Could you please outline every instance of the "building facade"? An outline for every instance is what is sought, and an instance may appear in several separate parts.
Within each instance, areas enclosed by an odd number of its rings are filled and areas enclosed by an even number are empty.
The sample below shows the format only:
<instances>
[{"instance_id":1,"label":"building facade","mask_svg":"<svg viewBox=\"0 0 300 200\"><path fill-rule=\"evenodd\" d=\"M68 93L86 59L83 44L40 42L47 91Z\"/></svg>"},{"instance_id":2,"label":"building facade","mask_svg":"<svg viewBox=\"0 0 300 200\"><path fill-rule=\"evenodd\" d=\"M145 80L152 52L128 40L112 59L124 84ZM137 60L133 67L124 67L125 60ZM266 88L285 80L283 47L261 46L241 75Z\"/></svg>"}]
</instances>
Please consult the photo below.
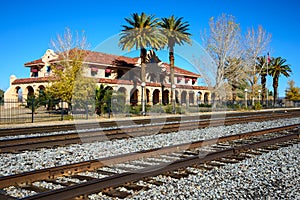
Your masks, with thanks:
<instances>
[{"instance_id":1,"label":"building facade","mask_svg":"<svg viewBox=\"0 0 300 200\"><path fill-rule=\"evenodd\" d=\"M154 51L148 51L147 55L146 76L146 81L143 85L140 79L140 59L91 51L85 51L85 58L83 62L87 67L84 68L84 75L88 77L92 77L96 79L99 86L101 84L109 86L114 90L119 92L124 93L127 102L133 105L140 103L142 98L142 90L145 90L145 99L148 105L163 104L165 105L171 103L172 96L171 91L170 68L168 64L163 62L156 56ZM30 73L28 78L18 78L13 75L10 78L10 86L4 94L4 101L11 100L18 102L28 98L28 96L36 94L40 91L45 89L51 83L52 71L53 66L59 67L59 55L49 48L41 58L24 64L25 67L29 68ZM207 104L210 100L211 94L207 87L197 85L200 75L184 69L174 66L175 87L173 86L175 93L175 99L177 104L181 104L196 105L202 103Z\"/></svg>"}]
</instances>

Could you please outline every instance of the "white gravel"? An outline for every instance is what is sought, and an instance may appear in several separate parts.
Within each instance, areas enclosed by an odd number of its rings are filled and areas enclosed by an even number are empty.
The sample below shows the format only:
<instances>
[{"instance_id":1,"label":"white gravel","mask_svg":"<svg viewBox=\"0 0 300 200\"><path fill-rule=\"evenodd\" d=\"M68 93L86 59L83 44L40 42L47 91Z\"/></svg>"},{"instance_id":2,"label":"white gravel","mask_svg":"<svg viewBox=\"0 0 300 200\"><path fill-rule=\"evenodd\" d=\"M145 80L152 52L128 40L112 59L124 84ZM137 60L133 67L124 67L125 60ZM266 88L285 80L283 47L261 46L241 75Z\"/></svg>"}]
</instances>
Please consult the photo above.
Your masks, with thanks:
<instances>
[{"instance_id":1,"label":"white gravel","mask_svg":"<svg viewBox=\"0 0 300 200\"><path fill-rule=\"evenodd\" d=\"M267 153L243 161L236 164L228 164L223 167L214 169L210 171L204 171L196 169L191 169L198 174L194 175L189 175L187 178L175 179L169 177L161 176L157 177L156 179L164 182L165 184L158 187L156 186L146 191L142 191L132 197L127 199L210 199L293 199L300 199L300 161L299 157L300 151L300 144L295 144L295 145ZM91 199L110 199L106 197L95 195L90 195Z\"/></svg>"},{"instance_id":2,"label":"white gravel","mask_svg":"<svg viewBox=\"0 0 300 200\"><path fill-rule=\"evenodd\" d=\"M79 133L83 133L99 131L99 132L102 131L114 129L118 128L120 129L124 128L141 127L145 127L155 125L161 125L162 127L166 124L171 124L175 122L166 122L164 118L159 121L161 122L157 122L157 119L156 119L149 124L136 124L131 121L127 122L129 123L128 125L124 125L125 122L117 122L118 126L110 127L105 127L101 128L101 127L90 129L83 129L80 124L75 124L75 127L79 130L60 131L51 132L41 133L37 133L21 135L16 135L6 136L0 137L0 142L1 140L16 139L29 138L36 137L54 135L66 134ZM200 120L190 120L186 121L181 121L183 122L187 122L198 121ZM212 118L215 120L217 120L217 118Z\"/></svg>"},{"instance_id":3,"label":"white gravel","mask_svg":"<svg viewBox=\"0 0 300 200\"><path fill-rule=\"evenodd\" d=\"M35 151L25 151L21 153L5 153L1 154L0 167L0 176L4 176L28 171L72 163L116 155L148 149L157 148L177 144L190 142L203 139L214 138L226 135L234 134L267 128L293 124L300 123L300 118L295 118L291 119L286 119L262 122L254 122L246 124L237 124L229 126L211 127L203 129L199 129L192 131L183 131L166 134L162 134L125 139L81 144L76 144L64 147L60 147L48 149L43 148Z\"/></svg>"},{"instance_id":4,"label":"white gravel","mask_svg":"<svg viewBox=\"0 0 300 200\"><path fill-rule=\"evenodd\" d=\"M214 169L210 171L204 171L193 168L189 169L197 174L195 175L190 175L186 178L176 179L159 175L156 179L165 183L161 186L149 185L150 189L145 191L141 191L126 199L243 199L300 199L300 162L299 158L300 150L300 143L290 147L282 148L276 151L272 151L243 161L236 164L228 164L223 167ZM167 134L146 136L128 139L71 145L67 147L61 147L49 149L42 149L35 151L25 151L21 153L13 154L11 153L1 154L0 167L0 175L8 175L42 168L55 166L92 159L94 159L152 148L156 148L203 139L213 138L221 136L286 125L295 124L300 122L300 118L288 119L261 122L257 122L220 127L213 127L191 131L183 131ZM33 192L13 187L10 187L3 190L12 196L21 197L35 193ZM35 182L34 185L41 186L51 189L59 186L44 182ZM61 182L82 182L73 178L61 177ZM112 199L105 196L99 195L95 194L88 196L92 199ZM104 177L93 172L80 174L99 178ZM125 171L106 167L102 170L124 172ZM146 184L142 182L141 185Z\"/></svg>"}]
</instances>

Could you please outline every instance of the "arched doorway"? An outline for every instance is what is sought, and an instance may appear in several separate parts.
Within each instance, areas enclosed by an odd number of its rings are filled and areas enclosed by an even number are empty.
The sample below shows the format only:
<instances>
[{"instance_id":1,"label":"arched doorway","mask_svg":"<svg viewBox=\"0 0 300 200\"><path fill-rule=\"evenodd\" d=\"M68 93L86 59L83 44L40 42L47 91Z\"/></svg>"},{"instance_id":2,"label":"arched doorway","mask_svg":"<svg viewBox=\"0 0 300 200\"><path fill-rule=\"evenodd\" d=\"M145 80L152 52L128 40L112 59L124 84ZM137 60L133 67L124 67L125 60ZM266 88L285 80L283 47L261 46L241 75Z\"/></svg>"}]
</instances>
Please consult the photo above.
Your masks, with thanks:
<instances>
[{"instance_id":1,"label":"arched doorway","mask_svg":"<svg viewBox=\"0 0 300 200\"><path fill-rule=\"evenodd\" d=\"M178 103L179 103L179 97L178 96L179 94L177 90L175 92L175 102Z\"/></svg>"},{"instance_id":2,"label":"arched doorway","mask_svg":"<svg viewBox=\"0 0 300 200\"><path fill-rule=\"evenodd\" d=\"M201 104L202 94L200 91L197 93L197 103L198 105Z\"/></svg>"},{"instance_id":3,"label":"arched doorway","mask_svg":"<svg viewBox=\"0 0 300 200\"><path fill-rule=\"evenodd\" d=\"M189 104L194 104L194 92L189 92Z\"/></svg>"},{"instance_id":4,"label":"arched doorway","mask_svg":"<svg viewBox=\"0 0 300 200\"><path fill-rule=\"evenodd\" d=\"M209 102L209 93L207 91L204 95L204 104L208 104Z\"/></svg>"},{"instance_id":5,"label":"arched doorway","mask_svg":"<svg viewBox=\"0 0 300 200\"><path fill-rule=\"evenodd\" d=\"M121 86L118 90L118 93L123 93L125 96L127 91L126 88L122 87Z\"/></svg>"},{"instance_id":6,"label":"arched doorway","mask_svg":"<svg viewBox=\"0 0 300 200\"><path fill-rule=\"evenodd\" d=\"M130 104L134 106L137 105L138 101L138 96L139 92L137 88L133 88L130 93Z\"/></svg>"},{"instance_id":7,"label":"arched doorway","mask_svg":"<svg viewBox=\"0 0 300 200\"><path fill-rule=\"evenodd\" d=\"M45 87L42 85L41 84L38 88L39 94L44 94L45 91Z\"/></svg>"},{"instance_id":8,"label":"arched doorway","mask_svg":"<svg viewBox=\"0 0 300 200\"><path fill-rule=\"evenodd\" d=\"M126 100L127 92L126 88L122 87L120 87L117 92L119 93L117 94L119 94L122 101L122 102L127 103L125 102Z\"/></svg>"},{"instance_id":9,"label":"arched doorway","mask_svg":"<svg viewBox=\"0 0 300 200\"><path fill-rule=\"evenodd\" d=\"M150 101L150 90L148 89L146 89L146 103L149 103Z\"/></svg>"},{"instance_id":10,"label":"arched doorway","mask_svg":"<svg viewBox=\"0 0 300 200\"><path fill-rule=\"evenodd\" d=\"M164 105L170 104L169 103L169 90L164 90L163 93L162 100Z\"/></svg>"},{"instance_id":11,"label":"arched doorway","mask_svg":"<svg viewBox=\"0 0 300 200\"><path fill-rule=\"evenodd\" d=\"M186 104L186 100L187 92L185 91L184 90L181 94L181 102L182 104Z\"/></svg>"},{"instance_id":12,"label":"arched doorway","mask_svg":"<svg viewBox=\"0 0 300 200\"><path fill-rule=\"evenodd\" d=\"M27 98L35 96L34 95L34 90L32 86L28 86L27 88L26 86L27 94Z\"/></svg>"},{"instance_id":13,"label":"arched doorway","mask_svg":"<svg viewBox=\"0 0 300 200\"><path fill-rule=\"evenodd\" d=\"M18 85L15 89L16 95L18 102L23 102L23 92L21 87L19 86Z\"/></svg>"},{"instance_id":14,"label":"arched doorway","mask_svg":"<svg viewBox=\"0 0 300 200\"><path fill-rule=\"evenodd\" d=\"M152 101L153 105L154 105L158 103L159 103L159 97L160 91L157 89L156 88L153 92Z\"/></svg>"}]
</instances>

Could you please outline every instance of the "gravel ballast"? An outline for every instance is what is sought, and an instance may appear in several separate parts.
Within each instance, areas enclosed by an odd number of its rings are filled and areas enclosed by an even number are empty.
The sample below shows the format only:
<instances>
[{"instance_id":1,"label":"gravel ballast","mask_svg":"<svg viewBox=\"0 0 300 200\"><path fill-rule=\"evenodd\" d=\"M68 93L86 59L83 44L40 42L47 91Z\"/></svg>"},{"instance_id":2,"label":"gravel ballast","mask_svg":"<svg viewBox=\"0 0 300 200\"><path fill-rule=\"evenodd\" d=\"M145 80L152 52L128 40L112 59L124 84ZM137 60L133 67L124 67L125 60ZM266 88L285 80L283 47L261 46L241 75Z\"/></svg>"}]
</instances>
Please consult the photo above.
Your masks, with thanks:
<instances>
[{"instance_id":1,"label":"gravel ballast","mask_svg":"<svg viewBox=\"0 0 300 200\"><path fill-rule=\"evenodd\" d=\"M300 150L300 144L295 144L295 145L267 153L240 162L236 164L230 164L208 171L204 171L191 168L189 169L197 173L196 175L189 175L187 178L175 179L169 177L159 176L156 179L165 182L164 185L157 187L153 187L149 190L141 192L128 199L300 199L300 162L299 158ZM99 196L92 196L91 199L103 199Z\"/></svg>"},{"instance_id":2,"label":"gravel ballast","mask_svg":"<svg viewBox=\"0 0 300 200\"><path fill-rule=\"evenodd\" d=\"M268 128L300 123L300 118L295 118L291 119L287 119L259 122L253 122L245 124L237 124L229 126L210 127L202 129L198 129L193 131L182 131L165 134L161 134L125 139L107 141L90 143L76 144L67 146L48 149L44 148L34 151L24 151L20 153L5 153L1 154L0 169L0 176L4 176L33 170L62 165L84 161L93 159L97 159L110 156L139 151L147 149L158 148L176 144L192 142L198 140L221 137L222 136L235 134L257 130Z\"/></svg>"},{"instance_id":3,"label":"gravel ballast","mask_svg":"<svg viewBox=\"0 0 300 200\"><path fill-rule=\"evenodd\" d=\"M300 143L295 145L266 153L245 160L235 164L228 164L222 167L206 171L194 168L188 168L196 174L185 178L177 179L161 175L155 178L165 183L160 186L149 185L149 190L141 191L126 199L300 199L300 163L299 159L300 149ZM189 131L182 131L174 133L153 135L119 140L79 144L48 149L41 149L34 151L24 151L20 153L9 153L1 154L0 167L0 176L4 176L39 169L105 157L154 148L218 137L269 128L287 125L296 124L300 122L300 118L295 118L260 122L255 122L244 124L237 124L229 126L211 127ZM9 194L19 197L31 194L26 192L22 192L18 189L12 187L4 190ZM112 199L108 197L95 194L88 196L92 199ZM53 186L41 181L38 185L42 184L45 188L53 188Z\"/></svg>"}]
</instances>

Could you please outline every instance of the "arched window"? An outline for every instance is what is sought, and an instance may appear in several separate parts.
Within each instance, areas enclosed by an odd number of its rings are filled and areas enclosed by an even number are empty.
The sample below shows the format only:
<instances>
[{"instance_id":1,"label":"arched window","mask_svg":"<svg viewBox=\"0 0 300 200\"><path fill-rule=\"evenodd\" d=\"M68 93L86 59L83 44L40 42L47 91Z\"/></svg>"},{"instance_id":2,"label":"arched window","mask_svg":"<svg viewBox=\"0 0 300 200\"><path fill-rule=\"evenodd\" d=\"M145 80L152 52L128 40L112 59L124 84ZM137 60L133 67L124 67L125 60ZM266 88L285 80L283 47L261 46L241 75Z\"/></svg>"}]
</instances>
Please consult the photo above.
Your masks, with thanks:
<instances>
[{"instance_id":1,"label":"arched window","mask_svg":"<svg viewBox=\"0 0 300 200\"><path fill-rule=\"evenodd\" d=\"M181 93L181 103L184 104L186 103L186 99L187 93L188 92L184 91Z\"/></svg>"},{"instance_id":2,"label":"arched window","mask_svg":"<svg viewBox=\"0 0 300 200\"><path fill-rule=\"evenodd\" d=\"M163 93L163 97L162 95L163 100L163 104L165 105L169 104L169 90L164 90Z\"/></svg>"},{"instance_id":3,"label":"arched window","mask_svg":"<svg viewBox=\"0 0 300 200\"><path fill-rule=\"evenodd\" d=\"M138 100L138 94L139 92L137 88L133 88L130 93L130 104L135 106L136 104L137 106Z\"/></svg>"},{"instance_id":4,"label":"arched window","mask_svg":"<svg viewBox=\"0 0 300 200\"><path fill-rule=\"evenodd\" d=\"M204 103L207 104L209 103L209 93L207 91L204 95Z\"/></svg>"},{"instance_id":5,"label":"arched window","mask_svg":"<svg viewBox=\"0 0 300 200\"><path fill-rule=\"evenodd\" d=\"M159 103L159 97L160 91L157 89L156 88L153 92L152 101L153 105L154 105L158 103Z\"/></svg>"},{"instance_id":6,"label":"arched window","mask_svg":"<svg viewBox=\"0 0 300 200\"><path fill-rule=\"evenodd\" d=\"M19 102L23 102L23 92L21 87L19 86L18 85L15 89L18 101Z\"/></svg>"},{"instance_id":7,"label":"arched window","mask_svg":"<svg viewBox=\"0 0 300 200\"><path fill-rule=\"evenodd\" d=\"M189 104L194 104L194 92L189 92Z\"/></svg>"},{"instance_id":8,"label":"arched window","mask_svg":"<svg viewBox=\"0 0 300 200\"><path fill-rule=\"evenodd\" d=\"M31 97L34 96L34 90L32 86L29 86L26 88L27 92L27 97Z\"/></svg>"}]
</instances>

